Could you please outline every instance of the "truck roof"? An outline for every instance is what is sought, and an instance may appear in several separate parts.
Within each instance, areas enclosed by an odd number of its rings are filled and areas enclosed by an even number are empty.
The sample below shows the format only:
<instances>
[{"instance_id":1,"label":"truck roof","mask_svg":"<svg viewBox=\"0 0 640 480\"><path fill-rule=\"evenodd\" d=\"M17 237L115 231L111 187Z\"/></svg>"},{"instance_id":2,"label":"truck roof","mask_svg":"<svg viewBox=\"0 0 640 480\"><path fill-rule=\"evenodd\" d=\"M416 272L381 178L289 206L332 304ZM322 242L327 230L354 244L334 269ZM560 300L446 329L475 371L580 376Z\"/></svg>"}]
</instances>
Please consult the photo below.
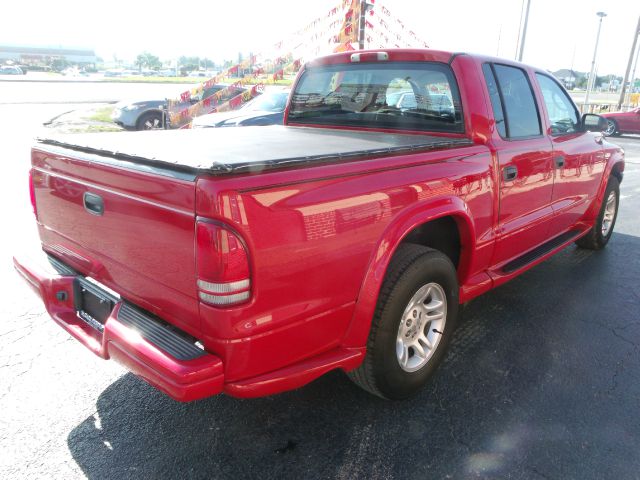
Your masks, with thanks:
<instances>
[{"instance_id":1,"label":"truck roof","mask_svg":"<svg viewBox=\"0 0 640 480\"><path fill-rule=\"evenodd\" d=\"M492 62L510 65L517 65L531 68L536 71L545 71L528 64L505 58L482 54L448 51L429 49L393 49L359 50L338 53L317 58L306 63L305 67L314 67L324 65L331 65L335 64L378 61L383 62L430 62L451 63L456 56L469 56L481 61ZM380 53L388 54L386 59L381 59L376 55ZM352 60L352 55L359 55L358 60Z\"/></svg>"},{"instance_id":2,"label":"truck roof","mask_svg":"<svg viewBox=\"0 0 640 480\"><path fill-rule=\"evenodd\" d=\"M379 49L375 50L361 50L338 53L318 58L306 63L306 67L310 67L344 63L352 63L352 58L359 58L359 61L374 61L378 60L376 54L381 53L387 53L388 59L378 61L401 62L416 62L427 61L447 63L458 53L452 52L428 49ZM355 55L359 55L359 57L352 57Z\"/></svg>"}]
</instances>

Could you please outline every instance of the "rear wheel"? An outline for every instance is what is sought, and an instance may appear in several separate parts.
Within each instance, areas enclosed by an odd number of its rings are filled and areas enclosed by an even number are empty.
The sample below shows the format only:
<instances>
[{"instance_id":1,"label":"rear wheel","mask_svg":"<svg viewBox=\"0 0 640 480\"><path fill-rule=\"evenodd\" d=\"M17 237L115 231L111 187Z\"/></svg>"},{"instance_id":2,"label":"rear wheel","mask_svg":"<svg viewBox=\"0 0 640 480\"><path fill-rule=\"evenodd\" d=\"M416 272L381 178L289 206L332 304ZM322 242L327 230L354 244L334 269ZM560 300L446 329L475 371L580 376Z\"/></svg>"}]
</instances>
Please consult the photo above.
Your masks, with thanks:
<instances>
[{"instance_id":1,"label":"rear wheel","mask_svg":"<svg viewBox=\"0 0 640 480\"><path fill-rule=\"evenodd\" d=\"M607 127L603 132L605 136L617 136L619 135L618 126L616 121L611 119L607 119Z\"/></svg>"},{"instance_id":2,"label":"rear wheel","mask_svg":"<svg viewBox=\"0 0 640 480\"><path fill-rule=\"evenodd\" d=\"M149 112L141 116L137 123L137 130L155 130L163 128L162 121L162 114L158 112Z\"/></svg>"},{"instance_id":3,"label":"rear wheel","mask_svg":"<svg viewBox=\"0 0 640 480\"><path fill-rule=\"evenodd\" d=\"M381 397L391 399L404 399L418 392L437 368L442 359L456 324L458 313L458 285L455 267L447 256L436 250L413 244L404 244L399 247L390 265L380 293L367 345L367 352L362 365L348 374L351 379L362 388Z\"/></svg>"},{"instance_id":4,"label":"rear wheel","mask_svg":"<svg viewBox=\"0 0 640 480\"><path fill-rule=\"evenodd\" d=\"M599 214L594 225L587 234L576 241L577 245L582 248L597 250L604 248L612 235L617 216L619 204L619 182L616 177L611 176L608 182Z\"/></svg>"}]
</instances>

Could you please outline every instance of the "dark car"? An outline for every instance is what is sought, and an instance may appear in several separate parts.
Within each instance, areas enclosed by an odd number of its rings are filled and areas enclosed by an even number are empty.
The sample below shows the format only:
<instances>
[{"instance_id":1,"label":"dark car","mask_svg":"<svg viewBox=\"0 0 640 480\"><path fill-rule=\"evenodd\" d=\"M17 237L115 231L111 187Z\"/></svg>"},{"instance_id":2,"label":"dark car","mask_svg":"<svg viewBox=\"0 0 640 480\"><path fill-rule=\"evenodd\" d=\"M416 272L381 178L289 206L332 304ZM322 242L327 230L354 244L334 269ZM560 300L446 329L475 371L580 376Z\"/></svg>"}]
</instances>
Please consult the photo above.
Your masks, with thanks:
<instances>
[{"instance_id":1,"label":"dark car","mask_svg":"<svg viewBox=\"0 0 640 480\"><path fill-rule=\"evenodd\" d=\"M617 136L624 133L640 134L640 107L637 107L627 112L615 112L602 114L601 116L606 118L608 126L604 134L608 136Z\"/></svg>"},{"instance_id":2,"label":"dark car","mask_svg":"<svg viewBox=\"0 0 640 480\"><path fill-rule=\"evenodd\" d=\"M163 115L162 111L166 106L166 99L151 99L145 100L124 101L117 103L111 116L113 122L128 130L150 130L163 128ZM192 98L190 102L185 102L179 105L179 108L187 108L192 104L198 101L209 97L213 95L217 92L230 86L223 84L217 84L204 90L202 96L196 98ZM221 101L226 101L242 92L246 89L239 87L233 87L229 93L224 95Z\"/></svg>"},{"instance_id":3,"label":"dark car","mask_svg":"<svg viewBox=\"0 0 640 480\"><path fill-rule=\"evenodd\" d=\"M261 95L247 103L239 109L234 111L214 113L200 116L194 119L192 123L192 128L205 128L239 126L260 126L282 124L284 119L284 112L289 94L290 89L282 89L280 90L267 90Z\"/></svg>"}]
</instances>

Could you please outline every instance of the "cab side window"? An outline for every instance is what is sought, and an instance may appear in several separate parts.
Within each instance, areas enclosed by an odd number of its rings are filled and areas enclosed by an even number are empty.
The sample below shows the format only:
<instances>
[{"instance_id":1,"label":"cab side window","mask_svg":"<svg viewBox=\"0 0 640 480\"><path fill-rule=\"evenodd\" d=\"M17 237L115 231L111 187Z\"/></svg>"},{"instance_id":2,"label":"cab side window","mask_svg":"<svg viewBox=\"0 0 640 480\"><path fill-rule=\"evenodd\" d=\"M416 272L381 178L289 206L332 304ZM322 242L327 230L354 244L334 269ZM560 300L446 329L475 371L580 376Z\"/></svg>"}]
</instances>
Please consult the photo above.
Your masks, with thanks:
<instances>
[{"instance_id":1,"label":"cab side window","mask_svg":"<svg viewBox=\"0 0 640 480\"><path fill-rule=\"evenodd\" d=\"M551 78L543 74L537 73L536 77L542 91L545 105L547 110L550 122L552 135L560 135L579 131L579 118L576 110L572 102L567 96L560 86Z\"/></svg>"},{"instance_id":2,"label":"cab side window","mask_svg":"<svg viewBox=\"0 0 640 480\"><path fill-rule=\"evenodd\" d=\"M531 137L541 135L540 120L532 89L525 71L516 67L494 64L493 68L500 92L507 125L507 136L512 139Z\"/></svg>"}]
</instances>

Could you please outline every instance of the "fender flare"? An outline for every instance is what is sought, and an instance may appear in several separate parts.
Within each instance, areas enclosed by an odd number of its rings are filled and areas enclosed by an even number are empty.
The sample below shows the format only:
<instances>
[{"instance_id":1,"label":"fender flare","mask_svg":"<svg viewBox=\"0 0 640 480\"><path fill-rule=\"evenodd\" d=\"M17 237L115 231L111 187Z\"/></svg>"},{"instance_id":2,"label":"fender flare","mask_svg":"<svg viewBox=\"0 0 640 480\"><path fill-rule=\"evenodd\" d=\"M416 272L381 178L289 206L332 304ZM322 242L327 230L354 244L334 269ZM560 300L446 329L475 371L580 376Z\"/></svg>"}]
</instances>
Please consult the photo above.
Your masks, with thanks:
<instances>
[{"instance_id":1,"label":"fender flare","mask_svg":"<svg viewBox=\"0 0 640 480\"><path fill-rule=\"evenodd\" d=\"M385 229L373 250L356 302L353 315L342 342L343 347L362 347L366 344L378 297L379 292L383 282L390 262L397 249L407 235L418 226L443 217L454 217L459 232L462 252L458 268L458 276L461 281L466 277L471 264L476 240L475 226L469 208L461 198L454 196L443 196L429 199L412 205L398 213Z\"/></svg>"},{"instance_id":2,"label":"fender flare","mask_svg":"<svg viewBox=\"0 0 640 480\"><path fill-rule=\"evenodd\" d=\"M610 154L605 167L597 193L592 203L583 216L583 221L590 225L595 222L600 210L608 182L609 178L615 170L619 174L621 179L625 166L624 155L622 149L616 149L614 150L605 150L604 154Z\"/></svg>"}]
</instances>

